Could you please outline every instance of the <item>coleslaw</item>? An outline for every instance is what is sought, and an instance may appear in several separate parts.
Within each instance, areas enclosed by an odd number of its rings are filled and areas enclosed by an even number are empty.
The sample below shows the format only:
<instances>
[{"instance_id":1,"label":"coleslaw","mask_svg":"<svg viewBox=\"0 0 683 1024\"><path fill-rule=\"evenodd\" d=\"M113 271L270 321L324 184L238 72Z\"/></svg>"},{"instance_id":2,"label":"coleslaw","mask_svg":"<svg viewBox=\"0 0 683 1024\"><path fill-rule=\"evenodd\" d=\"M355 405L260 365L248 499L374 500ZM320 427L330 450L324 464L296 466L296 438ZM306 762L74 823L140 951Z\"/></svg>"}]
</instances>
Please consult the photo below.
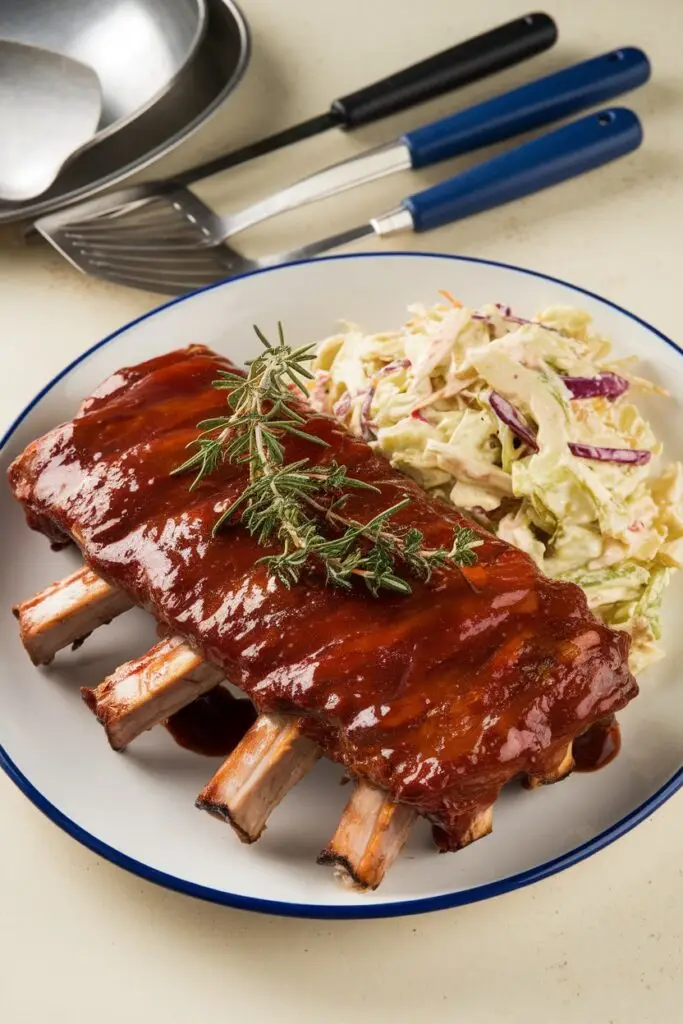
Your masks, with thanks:
<instances>
[{"instance_id":1,"label":"coleslaw","mask_svg":"<svg viewBox=\"0 0 683 1024\"><path fill-rule=\"evenodd\" d=\"M460 507L505 540L525 550L548 576L573 581L582 587L594 612L606 623L632 635L631 667L636 673L662 656L660 614L663 595L673 571L683 563L683 468L679 462L662 465L662 447L631 398L635 392L667 393L633 372L633 359L610 359L611 343L595 331L587 312L556 305L529 321L500 303L469 310L445 291L442 303L408 306L409 318L399 330L370 335L351 324L319 344L310 397L315 408L334 415L430 492Z\"/></svg>"}]
</instances>

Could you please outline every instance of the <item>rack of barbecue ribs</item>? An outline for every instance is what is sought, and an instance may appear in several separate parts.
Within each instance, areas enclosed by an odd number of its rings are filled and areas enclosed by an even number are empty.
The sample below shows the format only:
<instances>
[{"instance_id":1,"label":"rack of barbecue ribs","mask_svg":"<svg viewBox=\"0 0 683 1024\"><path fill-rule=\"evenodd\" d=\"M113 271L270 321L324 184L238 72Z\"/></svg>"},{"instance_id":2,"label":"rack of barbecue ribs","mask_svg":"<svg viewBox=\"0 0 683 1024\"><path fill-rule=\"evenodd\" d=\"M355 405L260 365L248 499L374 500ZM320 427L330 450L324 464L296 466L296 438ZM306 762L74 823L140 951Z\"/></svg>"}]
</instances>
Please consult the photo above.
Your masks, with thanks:
<instances>
[{"instance_id":1,"label":"rack of barbecue ribs","mask_svg":"<svg viewBox=\"0 0 683 1024\"><path fill-rule=\"evenodd\" d=\"M396 528L418 527L429 547L450 546L456 528L469 525L481 538L471 567L443 566L426 582L413 580L411 594L370 593L360 583L345 591L329 586L314 566L290 589L269 576L262 547L237 520L213 536L215 518L246 488L246 468L226 461L190 492L188 476L173 474L198 434L197 422L225 414L225 395L211 386L218 372L232 364L203 346L192 346L117 372L83 403L75 418L30 444L9 469L9 481L31 527L45 534L55 546L76 543L86 566L15 609L25 649L36 664L47 664L56 653L135 604L153 614L161 628L161 639L145 656L128 662L83 695L116 751L229 680L252 700L258 716L197 798L197 806L230 823L241 839L251 843L260 837L271 811L322 755L340 764L356 783L339 825L318 859L356 887L375 888L400 850L417 815L428 818L439 850L457 850L491 832L494 805L502 787L516 776L533 786L558 780L571 773L573 740L626 705L638 692L627 664L629 636L605 627L590 612L578 586L545 578L527 555L468 522L458 511L432 498L334 420L305 408L305 430L327 441L329 448L295 436L286 439L287 460L336 461L375 489L353 491L344 507L349 516L363 523L408 495L410 503L395 515Z\"/></svg>"}]
</instances>

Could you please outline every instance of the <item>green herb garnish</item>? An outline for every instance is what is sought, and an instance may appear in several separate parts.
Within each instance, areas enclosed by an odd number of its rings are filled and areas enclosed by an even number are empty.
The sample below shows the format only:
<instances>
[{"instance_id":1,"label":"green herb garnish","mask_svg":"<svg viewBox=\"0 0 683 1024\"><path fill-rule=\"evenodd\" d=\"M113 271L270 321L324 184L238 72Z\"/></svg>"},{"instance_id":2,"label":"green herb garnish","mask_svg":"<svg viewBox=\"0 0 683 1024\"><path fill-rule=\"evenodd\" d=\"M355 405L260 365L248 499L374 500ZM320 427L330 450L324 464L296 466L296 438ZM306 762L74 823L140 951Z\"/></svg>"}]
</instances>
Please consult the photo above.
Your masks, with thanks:
<instances>
[{"instance_id":1,"label":"green herb garnish","mask_svg":"<svg viewBox=\"0 0 683 1024\"><path fill-rule=\"evenodd\" d=\"M247 376L221 370L213 386L228 391L229 415L199 422L200 436L191 444L196 450L174 473L197 471L191 490L224 462L248 464L249 482L242 494L221 514L214 527L214 534L227 522L239 515L242 525L263 545L279 542L282 550L262 557L271 575L288 587L298 582L305 567L321 566L329 584L349 589L357 576L375 596L381 590L411 593L410 583L399 574L399 565L419 579L428 580L436 566L471 566L476 560L475 548L483 542L472 529L457 526L452 548L427 549L422 532L412 527L399 533L391 529L393 516L411 503L408 496L363 524L345 515L343 508L352 490L364 489L379 492L377 488L348 475L346 467L333 461L321 466L307 459L286 463L283 439L289 434L328 448L327 442L303 429L307 422L295 406L297 390L306 396L305 380L313 377L305 364L314 359L313 344L293 349L285 343L281 323L278 344L274 345L255 327L265 352L249 362ZM332 529L333 537L320 532L323 524Z\"/></svg>"}]
</instances>

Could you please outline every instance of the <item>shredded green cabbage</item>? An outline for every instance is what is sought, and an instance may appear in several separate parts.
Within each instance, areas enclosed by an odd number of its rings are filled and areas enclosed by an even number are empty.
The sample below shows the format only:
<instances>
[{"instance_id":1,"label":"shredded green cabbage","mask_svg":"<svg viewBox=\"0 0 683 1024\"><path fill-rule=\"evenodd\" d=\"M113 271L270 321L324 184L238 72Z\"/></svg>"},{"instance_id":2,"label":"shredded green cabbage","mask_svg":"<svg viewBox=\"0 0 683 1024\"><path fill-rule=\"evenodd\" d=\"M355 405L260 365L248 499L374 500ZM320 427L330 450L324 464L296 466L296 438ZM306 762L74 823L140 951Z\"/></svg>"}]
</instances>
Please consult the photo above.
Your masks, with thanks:
<instances>
[{"instance_id":1,"label":"shredded green cabbage","mask_svg":"<svg viewBox=\"0 0 683 1024\"><path fill-rule=\"evenodd\" d=\"M310 399L319 410L336 415L421 485L486 522L495 534L526 551L548 576L576 581L584 590L592 610L610 626L628 630L632 637L632 668L639 670L662 656L660 616L663 594L673 571L683 563L683 468L679 462L662 468L657 458L642 466L575 457L568 447L570 441L606 448L646 449L659 457L662 449L631 397L634 390L666 393L630 371L630 360L610 361L610 342L595 332L588 313L559 305L546 310L530 321L497 304L469 310L444 293L449 301L429 307L419 304L409 307L410 319L397 331L368 335L353 324L319 344ZM632 386L620 397L573 398L562 377L594 377L603 372L617 373ZM495 390L534 427L539 450L533 453L494 412L488 399Z\"/></svg>"}]
</instances>

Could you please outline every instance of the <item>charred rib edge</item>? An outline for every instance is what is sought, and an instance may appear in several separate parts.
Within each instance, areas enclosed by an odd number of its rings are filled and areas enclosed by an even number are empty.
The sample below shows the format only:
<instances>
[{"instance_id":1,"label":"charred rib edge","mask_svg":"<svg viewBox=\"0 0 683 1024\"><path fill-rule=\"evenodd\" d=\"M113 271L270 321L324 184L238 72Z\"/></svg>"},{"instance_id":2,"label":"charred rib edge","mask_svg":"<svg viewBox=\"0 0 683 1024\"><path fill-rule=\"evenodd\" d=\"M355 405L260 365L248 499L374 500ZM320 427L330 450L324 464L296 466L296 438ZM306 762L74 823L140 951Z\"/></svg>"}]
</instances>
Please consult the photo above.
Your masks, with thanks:
<instances>
[{"instance_id":1,"label":"charred rib edge","mask_svg":"<svg viewBox=\"0 0 683 1024\"><path fill-rule=\"evenodd\" d=\"M378 888L386 872L401 851L418 813L407 805L394 802L386 793L364 780L359 780L356 785L332 839L318 857L318 864L332 864L336 877L349 886L364 890Z\"/></svg>"},{"instance_id":2,"label":"charred rib edge","mask_svg":"<svg viewBox=\"0 0 683 1024\"><path fill-rule=\"evenodd\" d=\"M196 802L197 807L230 824L243 842L254 843L263 832L268 817L289 791L300 781L322 754L320 747L301 733L297 719L291 716L262 714L199 795Z\"/></svg>"}]
</instances>

